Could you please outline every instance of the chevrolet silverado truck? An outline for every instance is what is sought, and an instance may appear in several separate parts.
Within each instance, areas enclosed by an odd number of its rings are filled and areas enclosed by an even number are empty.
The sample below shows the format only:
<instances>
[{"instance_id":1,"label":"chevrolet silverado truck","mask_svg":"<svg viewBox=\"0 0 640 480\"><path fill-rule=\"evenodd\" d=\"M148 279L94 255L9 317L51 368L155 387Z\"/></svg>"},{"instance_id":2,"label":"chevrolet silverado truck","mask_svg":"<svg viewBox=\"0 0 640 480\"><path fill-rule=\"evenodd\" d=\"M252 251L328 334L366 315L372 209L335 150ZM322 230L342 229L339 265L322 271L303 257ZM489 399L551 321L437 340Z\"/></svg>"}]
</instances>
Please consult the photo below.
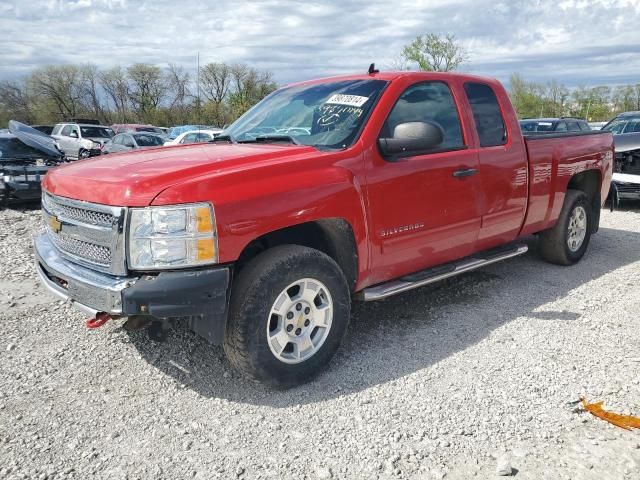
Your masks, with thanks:
<instances>
[{"instance_id":1,"label":"chevrolet silverado truck","mask_svg":"<svg viewBox=\"0 0 640 480\"><path fill-rule=\"evenodd\" d=\"M44 286L91 316L86 326L95 327L109 320L128 317L124 327L163 325L175 318L185 318L192 329L214 344L222 344L230 362L247 375L273 385L289 386L308 381L328 364L346 333L352 300L374 301L522 254L528 249L518 238L538 233L541 255L553 264L570 265L580 260L599 225L600 211L612 178L613 140L608 132L578 132L524 138L505 90L497 80L462 74L415 72L381 73L371 68L369 73L303 82L278 89L251 109L210 143L168 147L89 160L51 170L44 180L43 209L46 230L35 238L36 267Z\"/></svg>"}]
</instances>

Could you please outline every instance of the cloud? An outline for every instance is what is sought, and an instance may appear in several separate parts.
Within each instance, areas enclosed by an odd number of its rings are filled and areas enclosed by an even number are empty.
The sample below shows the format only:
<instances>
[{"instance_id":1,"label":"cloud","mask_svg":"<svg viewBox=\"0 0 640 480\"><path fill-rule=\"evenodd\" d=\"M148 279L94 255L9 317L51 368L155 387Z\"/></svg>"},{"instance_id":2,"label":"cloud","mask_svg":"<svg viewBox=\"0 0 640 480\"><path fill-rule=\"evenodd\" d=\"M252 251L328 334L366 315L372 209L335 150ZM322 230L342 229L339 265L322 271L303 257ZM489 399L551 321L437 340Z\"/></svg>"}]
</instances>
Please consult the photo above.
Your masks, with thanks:
<instances>
[{"instance_id":1,"label":"cloud","mask_svg":"<svg viewBox=\"0 0 640 480\"><path fill-rule=\"evenodd\" d=\"M465 70L506 80L511 73L517 72L529 79L543 81L554 78L570 86L640 82L640 58L634 53L640 51L640 6L636 0L473 0L409 0L405 1L353 0L314 2L263 0L258 2L185 0L180 2L164 0L55 0L43 1L5 0L0 7L0 38L3 49L0 78L14 78L44 64L92 62L102 67L143 62L159 64L177 63L194 70L198 51L202 63L216 61L241 62L272 71L277 81L283 83L320 76L362 71L374 60L382 68L393 63L405 45L418 35L429 32L454 34L470 50L470 62L464 66Z\"/></svg>"}]
</instances>

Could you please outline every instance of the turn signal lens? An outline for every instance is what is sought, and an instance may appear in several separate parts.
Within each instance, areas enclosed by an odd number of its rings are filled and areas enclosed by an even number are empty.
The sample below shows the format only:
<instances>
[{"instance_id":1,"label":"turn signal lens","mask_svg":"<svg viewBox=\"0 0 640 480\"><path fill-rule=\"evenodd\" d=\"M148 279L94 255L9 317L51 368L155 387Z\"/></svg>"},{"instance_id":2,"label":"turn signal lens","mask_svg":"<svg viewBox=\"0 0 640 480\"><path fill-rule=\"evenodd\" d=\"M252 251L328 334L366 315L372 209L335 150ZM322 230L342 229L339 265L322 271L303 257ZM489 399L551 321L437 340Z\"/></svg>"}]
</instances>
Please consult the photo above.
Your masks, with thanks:
<instances>
[{"instance_id":1,"label":"turn signal lens","mask_svg":"<svg viewBox=\"0 0 640 480\"><path fill-rule=\"evenodd\" d=\"M196 260L201 261L210 261L216 259L214 241L212 237L207 239L198 239L196 246Z\"/></svg>"},{"instance_id":2,"label":"turn signal lens","mask_svg":"<svg viewBox=\"0 0 640 480\"><path fill-rule=\"evenodd\" d=\"M213 221L211 213L211 209L208 207L200 207L195 209L195 213L196 227L197 231L201 233L206 233L213 232Z\"/></svg>"}]
</instances>

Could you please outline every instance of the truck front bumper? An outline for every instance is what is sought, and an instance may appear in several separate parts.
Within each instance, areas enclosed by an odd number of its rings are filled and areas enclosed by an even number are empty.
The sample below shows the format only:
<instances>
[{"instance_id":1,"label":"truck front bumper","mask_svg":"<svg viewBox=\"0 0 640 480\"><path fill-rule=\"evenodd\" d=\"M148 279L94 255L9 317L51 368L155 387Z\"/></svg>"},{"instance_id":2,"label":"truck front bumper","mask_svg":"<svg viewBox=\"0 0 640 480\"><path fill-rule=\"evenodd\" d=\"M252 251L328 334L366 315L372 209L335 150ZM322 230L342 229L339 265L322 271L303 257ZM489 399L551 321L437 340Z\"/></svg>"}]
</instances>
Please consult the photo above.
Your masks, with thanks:
<instances>
[{"instance_id":1,"label":"truck front bumper","mask_svg":"<svg viewBox=\"0 0 640 480\"><path fill-rule=\"evenodd\" d=\"M146 315L161 319L188 317L191 328L212 343L219 344L224 337L228 306L230 275L228 267L161 272L156 274L121 277L112 276L75 264L63 256L53 244L45 232L35 237L34 244L37 272L44 286L53 294L66 301L70 301L76 308L93 317L102 312L115 316Z\"/></svg>"}]
</instances>

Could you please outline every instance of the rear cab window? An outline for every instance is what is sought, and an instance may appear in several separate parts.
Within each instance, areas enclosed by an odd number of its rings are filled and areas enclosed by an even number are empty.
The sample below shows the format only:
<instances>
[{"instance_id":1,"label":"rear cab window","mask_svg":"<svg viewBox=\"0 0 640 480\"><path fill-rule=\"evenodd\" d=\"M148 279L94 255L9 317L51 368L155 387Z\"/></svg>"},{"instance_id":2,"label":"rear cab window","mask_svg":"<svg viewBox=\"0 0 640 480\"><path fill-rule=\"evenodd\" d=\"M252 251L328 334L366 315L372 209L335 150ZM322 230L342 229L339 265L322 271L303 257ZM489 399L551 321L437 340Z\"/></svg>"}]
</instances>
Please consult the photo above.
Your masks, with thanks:
<instances>
[{"instance_id":1,"label":"rear cab window","mask_svg":"<svg viewBox=\"0 0 640 480\"><path fill-rule=\"evenodd\" d=\"M489 147L503 145L507 143L507 134L505 124L500 106L496 96L492 88L487 84L469 82L464 85L466 95L471 107L475 124L481 147Z\"/></svg>"}]
</instances>

